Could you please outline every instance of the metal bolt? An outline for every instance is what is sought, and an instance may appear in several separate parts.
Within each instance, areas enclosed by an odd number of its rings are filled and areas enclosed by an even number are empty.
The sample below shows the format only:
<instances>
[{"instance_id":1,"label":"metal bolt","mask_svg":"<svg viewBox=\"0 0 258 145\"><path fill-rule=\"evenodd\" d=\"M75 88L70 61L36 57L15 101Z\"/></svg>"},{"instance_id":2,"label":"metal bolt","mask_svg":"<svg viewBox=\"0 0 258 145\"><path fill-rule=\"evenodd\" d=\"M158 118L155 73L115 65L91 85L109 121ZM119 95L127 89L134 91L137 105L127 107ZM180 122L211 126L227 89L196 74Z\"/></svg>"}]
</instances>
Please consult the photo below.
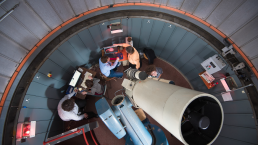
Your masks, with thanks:
<instances>
[{"instance_id":1,"label":"metal bolt","mask_svg":"<svg viewBox=\"0 0 258 145\"><path fill-rule=\"evenodd\" d=\"M25 100L27 101L25 102L28 102L28 104L30 99L29 98Z\"/></svg>"}]
</instances>

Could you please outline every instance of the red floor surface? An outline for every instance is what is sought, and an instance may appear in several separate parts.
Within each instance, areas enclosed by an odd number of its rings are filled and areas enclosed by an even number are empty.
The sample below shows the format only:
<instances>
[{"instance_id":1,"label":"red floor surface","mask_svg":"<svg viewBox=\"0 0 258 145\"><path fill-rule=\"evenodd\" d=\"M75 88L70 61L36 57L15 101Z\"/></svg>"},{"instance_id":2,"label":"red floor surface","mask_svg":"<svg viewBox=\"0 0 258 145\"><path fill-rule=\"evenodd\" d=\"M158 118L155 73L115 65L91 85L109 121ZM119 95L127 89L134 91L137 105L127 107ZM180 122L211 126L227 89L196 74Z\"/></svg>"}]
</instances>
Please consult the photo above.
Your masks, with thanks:
<instances>
[{"instance_id":1,"label":"red floor surface","mask_svg":"<svg viewBox=\"0 0 258 145\"><path fill-rule=\"evenodd\" d=\"M100 126L93 131L95 135L97 141L99 145L125 145L125 139L117 139L110 131L102 121L100 118L96 118L92 119L79 121L73 121L65 122L66 131L88 123L94 121L98 121L99 125ZM174 81L176 85L187 88L191 89L190 85L189 84L185 78L173 67L169 64L160 59L155 59L154 63L157 67L161 67L163 69L163 73L161 78L172 80ZM116 79L118 80L113 80L107 83L108 87L108 90L106 96L107 96L111 99L116 96L113 94L118 90L122 89L122 86L121 86L123 79ZM182 145L182 143L176 138L169 133L169 132L153 119L146 113L147 118L149 119L151 123L156 125L160 127L164 132L170 145ZM82 134L80 136L73 138L63 142L59 143L59 145L81 145L85 144ZM88 111L92 111L96 113L97 113L95 107L95 103L100 97L87 96L87 99L89 99L87 103L86 110ZM144 59L142 62L143 64L140 70L143 72L148 65L148 61ZM118 71L122 71L128 68L128 67L119 66ZM88 141L90 145L94 145L93 141ZM89 134L87 134L87 139L91 140ZM110 100L108 100L109 104L111 105ZM121 95L121 92L116 93ZM69 129L66 127L70 127ZM98 70L95 71L99 71L99 68ZM125 73L124 76L125 78Z\"/></svg>"}]
</instances>

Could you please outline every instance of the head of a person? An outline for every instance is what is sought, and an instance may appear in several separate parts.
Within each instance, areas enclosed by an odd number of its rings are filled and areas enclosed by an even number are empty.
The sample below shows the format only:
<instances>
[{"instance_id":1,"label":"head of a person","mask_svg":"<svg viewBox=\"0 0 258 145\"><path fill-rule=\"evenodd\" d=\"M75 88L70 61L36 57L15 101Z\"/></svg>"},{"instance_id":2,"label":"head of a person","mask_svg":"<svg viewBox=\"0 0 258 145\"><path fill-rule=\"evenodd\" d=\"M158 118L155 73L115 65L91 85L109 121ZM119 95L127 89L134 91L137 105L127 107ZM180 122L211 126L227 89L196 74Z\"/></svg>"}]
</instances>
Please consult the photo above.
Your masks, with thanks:
<instances>
[{"instance_id":1,"label":"head of a person","mask_svg":"<svg viewBox=\"0 0 258 145\"><path fill-rule=\"evenodd\" d=\"M153 76L157 76L156 66L154 65L150 65L146 68L145 72L149 75Z\"/></svg>"},{"instance_id":2,"label":"head of a person","mask_svg":"<svg viewBox=\"0 0 258 145\"><path fill-rule=\"evenodd\" d=\"M85 84L87 88L89 88L90 89L93 85L93 80L86 80Z\"/></svg>"},{"instance_id":3,"label":"head of a person","mask_svg":"<svg viewBox=\"0 0 258 145\"><path fill-rule=\"evenodd\" d=\"M107 56L103 56L102 55L101 60L102 63L106 63L111 60L110 59L108 56Z\"/></svg>"},{"instance_id":4,"label":"head of a person","mask_svg":"<svg viewBox=\"0 0 258 145\"><path fill-rule=\"evenodd\" d=\"M127 53L132 54L134 53L134 48L131 46L130 46L126 47L126 49Z\"/></svg>"},{"instance_id":5,"label":"head of a person","mask_svg":"<svg viewBox=\"0 0 258 145\"><path fill-rule=\"evenodd\" d=\"M129 42L131 42L132 38L133 37L128 37L127 40Z\"/></svg>"},{"instance_id":6,"label":"head of a person","mask_svg":"<svg viewBox=\"0 0 258 145\"><path fill-rule=\"evenodd\" d=\"M74 106L75 103L73 99L69 99L65 100L62 104L62 109L66 111L70 111L73 110Z\"/></svg>"},{"instance_id":7,"label":"head of a person","mask_svg":"<svg viewBox=\"0 0 258 145\"><path fill-rule=\"evenodd\" d=\"M121 46L117 46L117 49L120 50L124 47Z\"/></svg>"}]
</instances>

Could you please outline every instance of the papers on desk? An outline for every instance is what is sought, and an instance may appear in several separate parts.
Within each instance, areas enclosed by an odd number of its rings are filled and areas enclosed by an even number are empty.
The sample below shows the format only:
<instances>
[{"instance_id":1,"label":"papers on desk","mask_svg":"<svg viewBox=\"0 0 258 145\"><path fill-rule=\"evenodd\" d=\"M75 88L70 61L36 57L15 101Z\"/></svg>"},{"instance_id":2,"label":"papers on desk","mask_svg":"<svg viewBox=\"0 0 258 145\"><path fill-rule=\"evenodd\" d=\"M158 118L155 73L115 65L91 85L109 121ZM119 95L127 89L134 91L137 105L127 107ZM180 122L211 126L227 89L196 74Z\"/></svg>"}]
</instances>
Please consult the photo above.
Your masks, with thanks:
<instances>
[{"instance_id":1,"label":"papers on desk","mask_svg":"<svg viewBox=\"0 0 258 145\"><path fill-rule=\"evenodd\" d=\"M200 75L203 79L205 79L206 82L209 83L213 82L215 79L215 78L206 71Z\"/></svg>"},{"instance_id":2,"label":"papers on desk","mask_svg":"<svg viewBox=\"0 0 258 145\"><path fill-rule=\"evenodd\" d=\"M227 93L223 93L221 94L224 101L233 101L232 97L230 93L231 92L225 92Z\"/></svg>"},{"instance_id":3,"label":"papers on desk","mask_svg":"<svg viewBox=\"0 0 258 145\"><path fill-rule=\"evenodd\" d=\"M92 76L92 74L88 72L87 72L83 75L85 75L84 79L81 85L82 87L87 88L87 86L85 84L86 80L89 80L89 76Z\"/></svg>"}]
</instances>

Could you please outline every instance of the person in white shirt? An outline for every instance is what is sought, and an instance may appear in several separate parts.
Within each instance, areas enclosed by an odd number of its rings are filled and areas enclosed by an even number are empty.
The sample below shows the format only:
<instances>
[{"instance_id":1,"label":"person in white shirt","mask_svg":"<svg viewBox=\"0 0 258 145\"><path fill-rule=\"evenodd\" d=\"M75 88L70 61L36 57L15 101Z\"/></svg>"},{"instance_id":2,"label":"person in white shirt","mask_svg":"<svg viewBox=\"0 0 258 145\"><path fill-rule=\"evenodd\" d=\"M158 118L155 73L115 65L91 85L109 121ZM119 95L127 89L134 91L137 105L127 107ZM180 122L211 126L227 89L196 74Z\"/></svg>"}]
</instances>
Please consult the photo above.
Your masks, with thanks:
<instances>
[{"instance_id":1,"label":"person in white shirt","mask_svg":"<svg viewBox=\"0 0 258 145\"><path fill-rule=\"evenodd\" d=\"M99 83L100 81L100 79L94 78L91 77L93 76L89 76L89 80L86 80L85 85L88 87L86 88L91 90L86 93L89 95L99 95L103 94L104 90L104 86Z\"/></svg>"},{"instance_id":2,"label":"person in white shirt","mask_svg":"<svg viewBox=\"0 0 258 145\"><path fill-rule=\"evenodd\" d=\"M84 100L80 100L78 99L75 101L71 98L74 94L78 92L78 90L76 89L73 90L75 91L71 93L64 96L60 101L58 105L58 113L60 117L63 121L68 121L73 120L77 121L81 120L85 118L85 119L89 119L93 117L98 117L98 115L92 112L88 112L82 113L80 115L79 109L85 107L86 105L86 101ZM83 94L87 94L87 92L82 92Z\"/></svg>"}]
</instances>

